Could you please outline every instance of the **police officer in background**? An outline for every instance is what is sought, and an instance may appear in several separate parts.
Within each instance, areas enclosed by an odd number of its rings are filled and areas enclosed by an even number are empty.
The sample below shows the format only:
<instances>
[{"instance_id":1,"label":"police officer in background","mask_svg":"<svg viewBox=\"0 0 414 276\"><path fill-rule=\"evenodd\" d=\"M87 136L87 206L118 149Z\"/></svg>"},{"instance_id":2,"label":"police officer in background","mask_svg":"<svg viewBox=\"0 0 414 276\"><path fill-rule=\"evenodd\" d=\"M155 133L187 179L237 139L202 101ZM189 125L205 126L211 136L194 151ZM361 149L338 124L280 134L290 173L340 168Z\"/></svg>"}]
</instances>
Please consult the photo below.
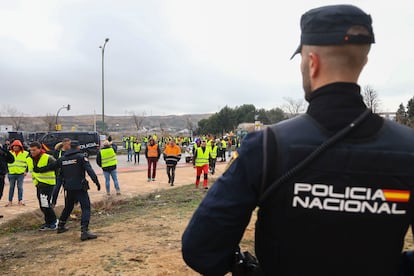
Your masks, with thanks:
<instances>
[{"instance_id":1,"label":"police officer in background","mask_svg":"<svg viewBox=\"0 0 414 276\"><path fill-rule=\"evenodd\" d=\"M79 149L79 142L75 140L71 140L71 148L65 152L63 156L54 163L43 168L35 168L34 172L42 172L55 169L60 167L60 171L64 188L66 193L65 200L65 206L60 217L58 225L57 233L62 233L67 231L68 229L65 225L74 207L75 201L80 203L82 213L81 218L81 240L83 241L91 239L96 239L97 235L88 232L91 210L90 201L88 193L89 185L85 177L85 170L96 185L99 192L101 187L98 179L88 160Z\"/></svg>"},{"instance_id":2,"label":"police officer in background","mask_svg":"<svg viewBox=\"0 0 414 276\"><path fill-rule=\"evenodd\" d=\"M385 276L397 275L405 236L409 227L413 223L414 149L414 131L370 112L365 106L357 83L374 39L371 17L359 8L349 5L337 5L317 8L305 13L301 19L301 43L295 54L301 53L301 69L305 97L309 104L306 114L280 123L266 130L247 134L239 151L239 156L211 188L195 212L182 237L182 251L184 259L189 266L203 275L222 275L231 270L234 256L253 211L259 205L255 232L255 252L265 275L364 276L368 275ZM347 126L351 131L344 137L293 174L267 194L273 182L302 161L320 145ZM357 118L360 123L351 125Z\"/></svg>"}]
</instances>

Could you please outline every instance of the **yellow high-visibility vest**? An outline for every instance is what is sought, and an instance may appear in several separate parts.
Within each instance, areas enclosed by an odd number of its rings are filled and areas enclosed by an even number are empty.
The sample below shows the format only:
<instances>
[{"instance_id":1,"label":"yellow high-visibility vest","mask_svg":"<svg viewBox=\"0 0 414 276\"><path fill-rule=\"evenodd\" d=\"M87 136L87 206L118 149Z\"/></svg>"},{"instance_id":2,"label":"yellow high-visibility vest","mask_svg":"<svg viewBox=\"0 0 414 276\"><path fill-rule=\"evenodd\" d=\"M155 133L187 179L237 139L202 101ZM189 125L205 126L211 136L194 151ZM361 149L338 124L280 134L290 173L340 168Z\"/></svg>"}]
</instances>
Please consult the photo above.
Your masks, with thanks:
<instances>
[{"instance_id":1,"label":"yellow high-visibility vest","mask_svg":"<svg viewBox=\"0 0 414 276\"><path fill-rule=\"evenodd\" d=\"M209 148L206 147L204 151L204 153L201 147L200 147L198 148L197 149L197 154L195 162L196 167L201 167L207 164L209 164L210 151Z\"/></svg>"},{"instance_id":2,"label":"yellow high-visibility vest","mask_svg":"<svg viewBox=\"0 0 414 276\"><path fill-rule=\"evenodd\" d=\"M215 144L214 147L210 146L211 150L211 158L217 158L217 147Z\"/></svg>"},{"instance_id":3,"label":"yellow high-visibility vest","mask_svg":"<svg viewBox=\"0 0 414 276\"><path fill-rule=\"evenodd\" d=\"M141 143L134 143L134 152L139 153L141 150Z\"/></svg>"},{"instance_id":4,"label":"yellow high-visibility vest","mask_svg":"<svg viewBox=\"0 0 414 276\"><path fill-rule=\"evenodd\" d=\"M111 147L107 147L109 148L104 148L100 150L101 156L101 167L103 168L112 166L117 165L117 161L116 154L113 148Z\"/></svg>"},{"instance_id":5,"label":"yellow high-visibility vest","mask_svg":"<svg viewBox=\"0 0 414 276\"><path fill-rule=\"evenodd\" d=\"M9 174L22 174L26 172L27 165L26 160L28 156L28 152L26 151L20 152L20 153L16 155L17 154L13 151L11 151L11 153L14 157L14 162L10 164L8 164L8 168Z\"/></svg>"},{"instance_id":6,"label":"yellow high-visibility vest","mask_svg":"<svg viewBox=\"0 0 414 276\"><path fill-rule=\"evenodd\" d=\"M54 185L56 184L56 180L55 171L50 171L42 173L36 173L33 171L34 165L33 159L29 156L26 160L28 167L28 168L31 173L33 182L36 187L39 183L42 183L50 185ZM45 154L42 154L37 164L37 167L42 168L40 167L44 167L48 165L49 155L44 153Z\"/></svg>"}]
</instances>

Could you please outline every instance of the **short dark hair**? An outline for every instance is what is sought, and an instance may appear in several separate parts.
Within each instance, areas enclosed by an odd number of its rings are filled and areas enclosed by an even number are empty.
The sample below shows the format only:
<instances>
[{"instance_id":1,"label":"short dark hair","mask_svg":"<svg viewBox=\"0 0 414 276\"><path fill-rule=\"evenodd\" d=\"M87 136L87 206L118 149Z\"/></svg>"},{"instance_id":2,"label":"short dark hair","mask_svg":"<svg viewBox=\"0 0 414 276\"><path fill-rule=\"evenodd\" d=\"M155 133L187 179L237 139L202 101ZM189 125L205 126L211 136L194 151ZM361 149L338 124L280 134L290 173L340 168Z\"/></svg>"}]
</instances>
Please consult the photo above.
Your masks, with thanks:
<instances>
[{"instance_id":1,"label":"short dark hair","mask_svg":"<svg viewBox=\"0 0 414 276\"><path fill-rule=\"evenodd\" d=\"M34 141L30 143L29 146L30 147L35 147L41 149L42 147L41 143L37 141Z\"/></svg>"}]
</instances>

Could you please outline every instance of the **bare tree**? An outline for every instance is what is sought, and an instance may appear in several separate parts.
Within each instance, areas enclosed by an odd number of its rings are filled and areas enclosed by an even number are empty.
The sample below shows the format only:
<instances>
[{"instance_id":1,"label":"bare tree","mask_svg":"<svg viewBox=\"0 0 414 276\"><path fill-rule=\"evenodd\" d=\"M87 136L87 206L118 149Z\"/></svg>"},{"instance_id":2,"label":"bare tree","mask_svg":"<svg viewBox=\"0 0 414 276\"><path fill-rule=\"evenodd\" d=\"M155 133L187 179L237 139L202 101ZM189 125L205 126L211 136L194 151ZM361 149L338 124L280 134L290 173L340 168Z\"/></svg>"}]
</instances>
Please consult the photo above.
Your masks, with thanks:
<instances>
[{"instance_id":1,"label":"bare tree","mask_svg":"<svg viewBox=\"0 0 414 276\"><path fill-rule=\"evenodd\" d=\"M366 85L363 89L362 95L365 103L369 109L370 107L372 111L374 113L376 113L378 111L380 104L380 102L377 91L375 89L368 85Z\"/></svg>"},{"instance_id":2,"label":"bare tree","mask_svg":"<svg viewBox=\"0 0 414 276\"><path fill-rule=\"evenodd\" d=\"M56 120L56 115L49 113L47 113L42 119L47 127L48 132L49 131L53 131L55 126Z\"/></svg>"},{"instance_id":3,"label":"bare tree","mask_svg":"<svg viewBox=\"0 0 414 276\"><path fill-rule=\"evenodd\" d=\"M145 110L142 114L142 116L138 115L133 111L129 112L132 118L138 132L141 128L142 128L145 117Z\"/></svg>"},{"instance_id":4,"label":"bare tree","mask_svg":"<svg viewBox=\"0 0 414 276\"><path fill-rule=\"evenodd\" d=\"M282 108L285 112L291 115L297 115L300 113L305 111L306 104L303 99L295 99L288 97L282 98L287 102Z\"/></svg>"},{"instance_id":5,"label":"bare tree","mask_svg":"<svg viewBox=\"0 0 414 276\"><path fill-rule=\"evenodd\" d=\"M13 126L14 130L19 131L17 130L21 130L23 122L24 122L24 114L21 112L17 110L17 108L11 106L7 106L6 109L6 114L9 116Z\"/></svg>"},{"instance_id":6,"label":"bare tree","mask_svg":"<svg viewBox=\"0 0 414 276\"><path fill-rule=\"evenodd\" d=\"M191 133L194 129L194 124L191 120L191 118L189 115L186 119L186 127Z\"/></svg>"}]
</instances>

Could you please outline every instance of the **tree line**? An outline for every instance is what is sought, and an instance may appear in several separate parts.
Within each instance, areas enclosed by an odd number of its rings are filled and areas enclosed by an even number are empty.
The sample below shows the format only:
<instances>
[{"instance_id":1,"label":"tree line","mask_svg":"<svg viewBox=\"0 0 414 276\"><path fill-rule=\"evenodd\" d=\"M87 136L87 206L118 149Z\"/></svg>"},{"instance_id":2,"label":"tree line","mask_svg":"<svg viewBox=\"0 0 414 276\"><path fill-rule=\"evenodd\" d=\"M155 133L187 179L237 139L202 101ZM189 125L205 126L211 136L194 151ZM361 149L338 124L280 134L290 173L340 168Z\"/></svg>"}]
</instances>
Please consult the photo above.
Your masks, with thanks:
<instances>
[{"instance_id":1,"label":"tree line","mask_svg":"<svg viewBox=\"0 0 414 276\"><path fill-rule=\"evenodd\" d=\"M215 113L208 118L200 120L198 123L198 127L196 131L197 134L207 134L223 135L228 132L235 130L240 123L253 123L257 120L264 124L273 124L286 119L289 116L280 108L275 108L268 110L263 109L258 109L252 104L245 104L234 108L232 108L227 106L223 107L220 111Z\"/></svg>"},{"instance_id":2,"label":"tree line","mask_svg":"<svg viewBox=\"0 0 414 276\"><path fill-rule=\"evenodd\" d=\"M414 128L414 97L408 101L406 106L403 105L403 103L400 104L398 109L396 113L396 121L404 125Z\"/></svg>"}]
</instances>

